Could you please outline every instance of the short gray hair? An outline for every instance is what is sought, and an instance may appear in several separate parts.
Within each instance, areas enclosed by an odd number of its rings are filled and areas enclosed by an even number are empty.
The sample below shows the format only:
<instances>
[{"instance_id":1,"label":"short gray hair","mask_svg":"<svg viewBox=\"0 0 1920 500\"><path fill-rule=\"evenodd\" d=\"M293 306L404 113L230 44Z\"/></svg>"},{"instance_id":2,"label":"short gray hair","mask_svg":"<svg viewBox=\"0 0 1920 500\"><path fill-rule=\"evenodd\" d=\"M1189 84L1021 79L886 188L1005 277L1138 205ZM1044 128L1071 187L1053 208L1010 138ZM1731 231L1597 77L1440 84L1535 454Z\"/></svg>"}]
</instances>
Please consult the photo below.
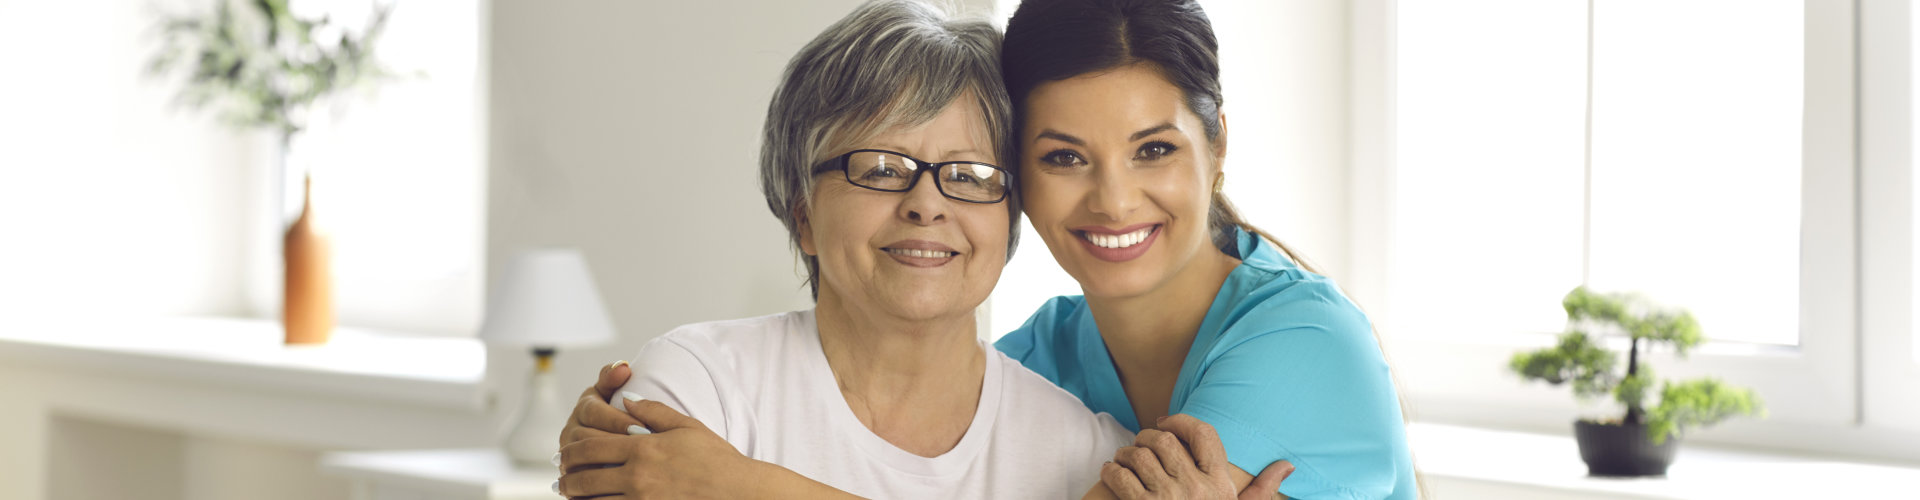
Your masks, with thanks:
<instances>
[{"instance_id":1,"label":"short gray hair","mask_svg":"<svg viewBox=\"0 0 1920 500\"><path fill-rule=\"evenodd\" d=\"M1017 172L1011 104L1001 79L999 57L1002 35L984 20L954 18L946 7L921 0L875 0L860 6L808 43L789 63L769 105L760 158L761 184L770 210L788 230L796 250L800 240L800 213L810 207L815 165L890 128L914 126L934 119L957 98L971 94L983 112L998 164L1011 173ZM1020 231L1018 192L1006 197L1010 216L1007 256L1011 259ZM802 255L813 295L817 299L819 277L818 258Z\"/></svg>"}]
</instances>

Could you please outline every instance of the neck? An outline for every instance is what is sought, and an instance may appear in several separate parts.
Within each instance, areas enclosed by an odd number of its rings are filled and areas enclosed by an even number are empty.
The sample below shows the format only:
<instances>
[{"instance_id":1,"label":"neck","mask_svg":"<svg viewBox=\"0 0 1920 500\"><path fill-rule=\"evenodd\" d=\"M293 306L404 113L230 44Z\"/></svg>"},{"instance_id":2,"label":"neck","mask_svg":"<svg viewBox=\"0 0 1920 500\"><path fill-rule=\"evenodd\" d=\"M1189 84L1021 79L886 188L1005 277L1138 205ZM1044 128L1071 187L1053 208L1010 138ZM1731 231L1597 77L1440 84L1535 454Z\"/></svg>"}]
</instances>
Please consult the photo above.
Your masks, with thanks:
<instances>
[{"instance_id":1,"label":"neck","mask_svg":"<svg viewBox=\"0 0 1920 500\"><path fill-rule=\"evenodd\" d=\"M1087 303L1116 366L1125 378L1130 373L1158 378L1162 374L1177 374L1218 291L1240 261L1209 246L1204 248L1166 283L1143 294L1121 297L1088 295Z\"/></svg>"},{"instance_id":2,"label":"neck","mask_svg":"<svg viewBox=\"0 0 1920 500\"><path fill-rule=\"evenodd\" d=\"M888 392L890 388L902 392L924 383L949 378L954 374L972 371L964 369L984 360L975 338L975 325L972 313L925 320L904 319L866 308L856 307L823 287L816 309L816 319L823 349L842 387L862 392Z\"/></svg>"},{"instance_id":3,"label":"neck","mask_svg":"<svg viewBox=\"0 0 1920 500\"><path fill-rule=\"evenodd\" d=\"M971 313L925 320L904 319L847 301L826 287L822 287L815 313L822 348L844 399L862 423L881 437L907 451L931 457L952 448L967 431L980 398L985 371L985 355L975 338L975 321Z\"/></svg>"}]
</instances>

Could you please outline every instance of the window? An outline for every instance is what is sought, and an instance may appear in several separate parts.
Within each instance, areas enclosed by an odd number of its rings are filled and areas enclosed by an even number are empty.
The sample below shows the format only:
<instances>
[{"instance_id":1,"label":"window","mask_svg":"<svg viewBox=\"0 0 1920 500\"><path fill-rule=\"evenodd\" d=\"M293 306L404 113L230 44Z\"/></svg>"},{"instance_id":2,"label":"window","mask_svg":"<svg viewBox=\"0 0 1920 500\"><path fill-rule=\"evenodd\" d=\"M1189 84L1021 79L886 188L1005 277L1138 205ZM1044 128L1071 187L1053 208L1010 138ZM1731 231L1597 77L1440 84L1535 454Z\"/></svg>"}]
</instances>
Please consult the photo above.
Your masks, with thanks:
<instances>
[{"instance_id":1,"label":"window","mask_svg":"<svg viewBox=\"0 0 1920 500\"><path fill-rule=\"evenodd\" d=\"M1649 2L1597 2L1593 14L1593 133L1588 284L1603 290L1639 290L1659 301L1686 306L1699 317L1704 334L1712 339L1792 345L1798 343L1799 266L1803 23L1802 2L1790 0L1739 2L1739 16L1727 16L1728 2L1706 0Z\"/></svg>"},{"instance_id":2,"label":"window","mask_svg":"<svg viewBox=\"0 0 1920 500\"><path fill-rule=\"evenodd\" d=\"M352 96L337 113L316 112L318 121L290 160L290 175L298 176L300 162L312 167L315 178L314 204L332 238L336 314L341 325L395 329L414 332L472 335L480 320L486 193L481 147L483 96L480 92L479 5L466 3L413 2L396 4L377 51L382 62L404 75L365 96ZM362 26L372 7L367 2L335 0L293 3L301 16L327 15L350 30ZM250 298L258 311L278 310L278 254L270 254L256 261ZM288 178L287 214L298 214L299 182Z\"/></svg>"},{"instance_id":3,"label":"window","mask_svg":"<svg viewBox=\"0 0 1920 500\"><path fill-rule=\"evenodd\" d=\"M1436 335L1558 331L1564 322L1559 296L1582 282L1600 290L1636 291L1693 310L1712 339L1792 345L1797 343L1802 15L1798 1L1742 3L1743 16L1728 20L1717 1L1603 2L1594 10L1590 162L1583 157L1587 119L1587 10L1584 2L1481 2L1407 3L1400 6L1395 240L1401 244L1391 267L1391 311L1394 328Z\"/></svg>"},{"instance_id":4,"label":"window","mask_svg":"<svg viewBox=\"0 0 1920 500\"><path fill-rule=\"evenodd\" d=\"M1666 377L1714 376L1753 388L1771 404L1766 422L1738 422L1713 430L1746 442L1813 426L1832 430L1861 422L1859 247L1854 141L1854 12L1847 2L1681 0L1663 2L1478 0L1461 2L1391 2L1374 18L1355 16L1356 32L1379 28L1391 49L1375 56L1356 51L1356 89L1369 86L1364 69L1377 66L1384 90L1354 99L1388 109L1380 127L1356 129L1356 144L1378 143L1393 153L1379 167L1356 162L1355 200L1381 199L1382 209L1355 211L1355 241L1380 241L1381 254L1356 261L1356 268L1384 267L1373 305L1389 352L1417 418L1557 428L1576 414L1613 410L1578 406L1565 391L1521 383L1505 369L1511 353L1551 343L1566 321L1558 300L1575 285L1639 293L1694 311L1710 341L1683 362L1667 352L1642 353Z\"/></svg>"},{"instance_id":5,"label":"window","mask_svg":"<svg viewBox=\"0 0 1920 500\"><path fill-rule=\"evenodd\" d=\"M1383 331L1420 331L1422 335L1453 336L1502 332L1554 332L1565 322L1557 306L1560 296L1580 282L1582 270L1584 55L1584 8L1576 2L1476 1L1472 2L1406 2L1399 5L1397 174L1393 179L1395 229L1387 314L1381 320Z\"/></svg>"}]
</instances>

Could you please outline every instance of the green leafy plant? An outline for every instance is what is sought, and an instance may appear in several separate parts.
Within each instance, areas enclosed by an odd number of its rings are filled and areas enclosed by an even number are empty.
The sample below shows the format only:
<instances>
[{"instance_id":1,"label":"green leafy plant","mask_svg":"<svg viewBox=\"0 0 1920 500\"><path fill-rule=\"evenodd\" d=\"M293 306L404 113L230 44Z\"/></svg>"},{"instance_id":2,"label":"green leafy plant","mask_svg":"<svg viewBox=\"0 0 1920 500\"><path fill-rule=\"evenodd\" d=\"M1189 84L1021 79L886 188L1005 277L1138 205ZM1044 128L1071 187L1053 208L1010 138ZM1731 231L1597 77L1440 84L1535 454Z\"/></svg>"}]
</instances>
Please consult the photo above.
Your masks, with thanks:
<instances>
[{"instance_id":1,"label":"green leafy plant","mask_svg":"<svg viewBox=\"0 0 1920 500\"><path fill-rule=\"evenodd\" d=\"M391 5L375 5L366 26L356 34L340 28L330 18L308 19L296 16L289 8L289 0L253 0L245 2L246 7L235 9L235 0L215 0L212 12L161 16L159 49L148 65L149 74L163 77L178 71L187 75L176 101L196 109L211 109L225 122L239 128L262 128L277 131L283 143L305 127L308 110L325 98L354 88L369 88L396 75L377 62L373 55L391 13Z\"/></svg>"},{"instance_id":2,"label":"green leafy plant","mask_svg":"<svg viewBox=\"0 0 1920 500\"><path fill-rule=\"evenodd\" d=\"M1640 351L1659 345L1670 346L1681 358L1702 341L1699 324L1689 311L1659 307L1642 297L1628 294L1598 294L1579 286L1562 300L1569 322L1568 330L1559 336L1556 346L1513 355L1508 366L1525 379L1543 381L1553 385L1569 384L1577 398L1590 399L1609 394L1627 409L1620 422L1629 425L1646 424L1649 437L1657 444L1690 428L1710 426L1731 417L1764 415L1761 401L1751 390L1728 385L1712 378L1660 382L1658 405L1646 406L1654 381L1651 368L1639 362ZM1625 335L1630 338L1625 375L1615 374L1617 355L1602 346L1596 336L1606 334Z\"/></svg>"}]
</instances>

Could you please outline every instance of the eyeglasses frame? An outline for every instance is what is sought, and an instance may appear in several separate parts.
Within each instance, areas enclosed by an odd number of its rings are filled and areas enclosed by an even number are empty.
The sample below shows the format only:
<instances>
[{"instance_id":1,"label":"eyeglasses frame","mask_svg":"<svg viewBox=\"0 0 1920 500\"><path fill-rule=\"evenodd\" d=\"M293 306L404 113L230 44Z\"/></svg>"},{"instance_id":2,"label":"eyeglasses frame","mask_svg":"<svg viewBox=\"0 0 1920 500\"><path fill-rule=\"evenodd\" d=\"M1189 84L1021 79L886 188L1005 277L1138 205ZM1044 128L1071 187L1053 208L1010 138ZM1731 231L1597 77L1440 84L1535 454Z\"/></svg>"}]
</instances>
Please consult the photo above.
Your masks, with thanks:
<instances>
[{"instance_id":1,"label":"eyeglasses frame","mask_svg":"<svg viewBox=\"0 0 1920 500\"><path fill-rule=\"evenodd\" d=\"M934 163L918 159L895 151L879 149L856 149L821 163L812 171L816 175L834 170L841 171L848 183L861 188L884 192L908 192L917 186L922 173L934 172L936 190L949 199L966 203L990 205L1004 202L1014 190L1014 179L1010 171L993 164L975 161L954 161ZM1007 188L998 199L990 201L979 201L960 198L946 192L944 188L944 182L939 179L937 174L944 166L957 164L976 165L994 169L1004 176ZM852 156L864 152L881 153L895 155L919 165L915 170L906 187L899 189L888 189L870 186L855 181L851 178L850 161Z\"/></svg>"}]
</instances>

